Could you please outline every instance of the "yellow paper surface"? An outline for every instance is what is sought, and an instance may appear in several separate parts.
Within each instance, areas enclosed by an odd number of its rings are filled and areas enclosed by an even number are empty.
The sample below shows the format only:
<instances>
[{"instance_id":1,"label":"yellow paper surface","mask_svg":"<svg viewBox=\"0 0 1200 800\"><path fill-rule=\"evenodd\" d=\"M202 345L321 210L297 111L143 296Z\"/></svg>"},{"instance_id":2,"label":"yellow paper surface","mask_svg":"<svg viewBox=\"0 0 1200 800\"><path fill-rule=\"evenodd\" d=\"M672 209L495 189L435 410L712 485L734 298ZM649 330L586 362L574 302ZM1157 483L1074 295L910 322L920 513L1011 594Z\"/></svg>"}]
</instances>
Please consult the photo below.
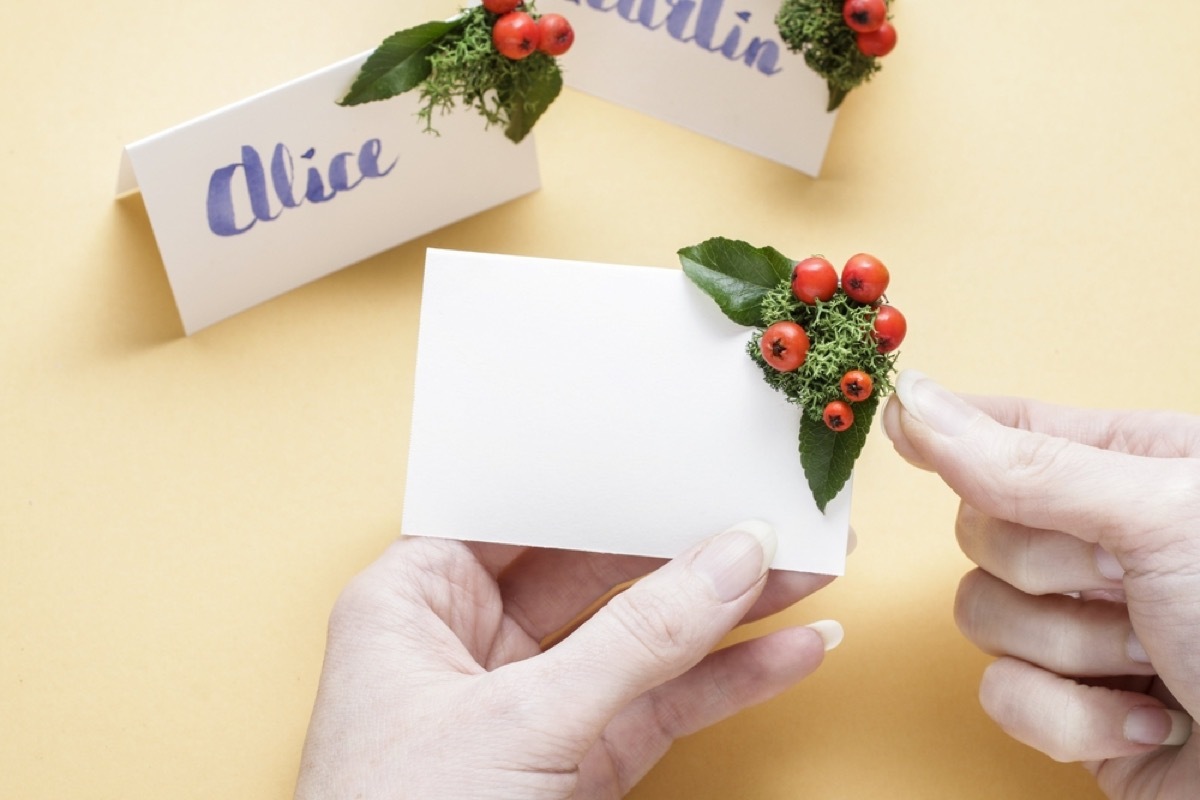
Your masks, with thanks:
<instances>
[{"instance_id":1,"label":"yellow paper surface","mask_svg":"<svg viewBox=\"0 0 1200 800\"><path fill-rule=\"evenodd\" d=\"M1200 206L1198 6L1176 5L1169 21L1134 4L897 3L898 47L878 76L843 105L820 180L584 95L567 91L537 126L542 191L369 260L184 339L141 200L110 199L121 145L368 48L394 29L454 13L453 2L368 0L353 7L313 0L181 4L116 0L108 4L9 4L0 33L1 109L0 292L0 798L289 798L320 665L327 613L340 587L397 533L401 513L421 268L426 246L617 263L675 265L675 249L719 234L772 245L796 257L819 251L838 261L860 250L880 255L894 274L890 295L911 323L902 361L964 391L1021 393L1068 404L1200 409L1200 382L1189 369ZM953 543L954 499L938 481L903 464L876 430L857 469L853 523L861 542L843 580L751 633L832 616L844 622L848 638L814 677L778 699L680 743L633 793L640 800L675 798L1100 798L1082 768L1054 763L1005 737L979 710L976 685L987 660L960 637L951 618L955 586L968 565Z\"/></svg>"}]
</instances>

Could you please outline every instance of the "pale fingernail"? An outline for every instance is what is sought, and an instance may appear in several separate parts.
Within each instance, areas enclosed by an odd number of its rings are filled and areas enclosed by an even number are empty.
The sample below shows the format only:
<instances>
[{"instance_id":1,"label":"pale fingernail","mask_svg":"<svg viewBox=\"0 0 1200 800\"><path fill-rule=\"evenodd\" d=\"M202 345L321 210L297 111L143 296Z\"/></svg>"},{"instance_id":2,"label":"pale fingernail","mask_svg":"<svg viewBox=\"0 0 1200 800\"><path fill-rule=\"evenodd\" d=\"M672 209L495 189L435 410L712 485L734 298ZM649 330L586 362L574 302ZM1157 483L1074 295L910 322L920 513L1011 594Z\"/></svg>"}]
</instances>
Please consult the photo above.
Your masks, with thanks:
<instances>
[{"instance_id":1,"label":"pale fingernail","mask_svg":"<svg viewBox=\"0 0 1200 800\"><path fill-rule=\"evenodd\" d=\"M826 652L833 650L844 640L844 630L841 624L834 620L822 620L811 623L806 626L818 633L824 643L824 648Z\"/></svg>"},{"instance_id":2,"label":"pale fingernail","mask_svg":"<svg viewBox=\"0 0 1200 800\"><path fill-rule=\"evenodd\" d=\"M710 580L717 596L724 603L738 598L751 588L767 571L774 558L777 546L777 539L773 528L765 522L755 520L742 523L715 537L700 550L692 564L692 570Z\"/></svg>"},{"instance_id":3,"label":"pale fingernail","mask_svg":"<svg viewBox=\"0 0 1200 800\"><path fill-rule=\"evenodd\" d=\"M913 416L937 432L949 436L957 436L966 431L973 422L982 415L979 411L920 372L913 370L905 370L899 376L894 388L905 409Z\"/></svg>"},{"instance_id":4,"label":"pale fingernail","mask_svg":"<svg viewBox=\"0 0 1200 800\"><path fill-rule=\"evenodd\" d=\"M1111 580L1122 580L1125 572L1122 566L1115 556L1101 546L1095 545L1095 555L1097 570L1105 578Z\"/></svg>"},{"instance_id":5,"label":"pale fingernail","mask_svg":"<svg viewBox=\"0 0 1200 800\"><path fill-rule=\"evenodd\" d=\"M1126 651L1129 659L1137 663L1150 664L1151 658L1140 641L1135 631L1131 631L1127 638L1126 645Z\"/></svg>"},{"instance_id":6,"label":"pale fingernail","mask_svg":"<svg viewBox=\"0 0 1200 800\"><path fill-rule=\"evenodd\" d=\"M1175 746L1182 745L1190 737L1192 729L1192 720L1185 712L1150 706L1133 708L1128 714L1124 726L1124 735L1127 740L1138 744Z\"/></svg>"}]
</instances>

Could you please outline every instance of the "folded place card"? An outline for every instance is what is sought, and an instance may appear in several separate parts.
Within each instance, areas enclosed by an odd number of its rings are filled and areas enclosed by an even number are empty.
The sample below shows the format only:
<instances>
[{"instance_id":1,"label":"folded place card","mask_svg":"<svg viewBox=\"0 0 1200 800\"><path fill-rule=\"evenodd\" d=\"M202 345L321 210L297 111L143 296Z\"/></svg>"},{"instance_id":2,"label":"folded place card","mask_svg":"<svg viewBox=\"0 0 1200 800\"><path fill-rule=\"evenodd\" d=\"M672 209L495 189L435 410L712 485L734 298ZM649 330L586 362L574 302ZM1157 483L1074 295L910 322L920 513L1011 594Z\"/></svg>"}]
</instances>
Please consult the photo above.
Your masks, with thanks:
<instances>
[{"instance_id":1,"label":"folded place card","mask_svg":"<svg viewBox=\"0 0 1200 800\"><path fill-rule=\"evenodd\" d=\"M814 176L819 173L837 113L826 111L830 93L825 81L808 67L804 58L784 46L774 21L781 0L568 0L537 0L538 10L568 16L577 33L571 52L563 58L564 81L569 86L725 142Z\"/></svg>"},{"instance_id":2,"label":"folded place card","mask_svg":"<svg viewBox=\"0 0 1200 800\"><path fill-rule=\"evenodd\" d=\"M464 110L437 119L438 136L424 132L416 117L418 103L415 95L351 108L338 106L366 57L366 53L125 147L117 189L120 195L140 187L183 324L189 334L247 308L389 248L537 189L540 184L532 136L516 146L495 130L486 130L477 116Z\"/></svg>"},{"instance_id":3,"label":"folded place card","mask_svg":"<svg viewBox=\"0 0 1200 800\"><path fill-rule=\"evenodd\" d=\"M820 513L814 502L800 463L796 433L800 412L764 383L761 372L746 355L747 329L730 322L680 271L436 250L428 251L420 321L403 529L406 534L595 551L671 557L708 535L752 517L770 522L780 534L775 568L833 574L843 573L850 509L849 485Z\"/></svg>"}]
</instances>

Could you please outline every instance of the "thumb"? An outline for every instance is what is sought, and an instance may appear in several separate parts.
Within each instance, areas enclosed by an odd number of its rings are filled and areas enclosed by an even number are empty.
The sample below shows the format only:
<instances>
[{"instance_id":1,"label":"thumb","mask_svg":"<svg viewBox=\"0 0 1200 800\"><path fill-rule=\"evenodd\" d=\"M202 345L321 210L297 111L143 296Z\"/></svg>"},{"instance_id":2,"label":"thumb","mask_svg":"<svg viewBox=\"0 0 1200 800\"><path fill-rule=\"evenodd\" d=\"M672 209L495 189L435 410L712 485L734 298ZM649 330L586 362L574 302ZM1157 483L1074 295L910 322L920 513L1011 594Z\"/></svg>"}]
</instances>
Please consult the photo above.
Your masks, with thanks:
<instances>
[{"instance_id":1,"label":"thumb","mask_svg":"<svg viewBox=\"0 0 1200 800\"><path fill-rule=\"evenodd\" d=\"M589 744L620 710L641 694L687 671L701 660L740 621L761 592L776 549L776 535L768 524L753 520L704 541L646 577L616 597L570 635L541 656L520 664L536 671L540 699L555 717L563 719L562 710L570 707L572 731Z\"/></svg>"},{"instance_id":2,"label":"thumb","mask_svg":"<svg viewBox=\"0 0 1200 800\"><path fill-rule=\"evenodd\" d=\"M1005 426L917 371L903 371L885 414L885 427L897 451L911 462L937 472L965 502L989 516L1035 528L1063 531L1090 542L1099 542L1113 552L1135 546L1127 537L1152 529L1161 504L1155 502L1176 478L1164 467L1165 460L1125 454L1038 432Z\"/></svg>"}]
</instances>

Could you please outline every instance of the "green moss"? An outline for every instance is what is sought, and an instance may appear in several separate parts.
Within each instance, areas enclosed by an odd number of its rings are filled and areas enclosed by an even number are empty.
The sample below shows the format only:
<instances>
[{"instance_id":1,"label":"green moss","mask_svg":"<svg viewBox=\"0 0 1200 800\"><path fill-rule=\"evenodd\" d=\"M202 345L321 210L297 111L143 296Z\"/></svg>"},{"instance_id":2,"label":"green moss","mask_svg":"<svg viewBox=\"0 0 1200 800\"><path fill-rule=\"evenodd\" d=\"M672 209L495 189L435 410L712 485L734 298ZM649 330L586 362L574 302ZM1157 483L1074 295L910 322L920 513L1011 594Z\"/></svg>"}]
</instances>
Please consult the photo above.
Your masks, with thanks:
<instances>
[{"instance_id":1,"label":"green moss","mask_svg":"<svg viewBox=\"0 0 1200 800\"><path fill-rule=\"evenodd\" d=\"M891 392L895 354L880 354L871 335L876 312L873 307L853 300L839 290L829 301L808 305L794 298L789 281L783 281L764 296L761 307L764 321L768 326L782 320L792 320L804 328L812 344L804 364L797 371L781 373L769 366L763 358L759 347L762 331L756 331L747 345L747 352L761 369L767 383L785 395L789 401L801 405L809 418L820 422L824 406L832 400L841 399L840 380L850 369L861 369L875 380L875 397L882 397Z\"/></svg>"},{"instance_id":2,"label":"green moss","mask_svg":"<svg viewBox=\"0 0 1200 800\"><path fill-rule=\"evenodd\" d=\"M791 50L802 54L809 67L826 79L830 93L828 110L833 111L851 90L868 80L880 67L877 58L865 55L857 49L855 32L846 25L842 15L843 0L784 0L775 19L782 39Z\"/></svg>"},{"instance_id":3,"label":"green moss","mask_svg":"<svg viewBox=\"0 0 1200 800\"><path fill-rule=\"evenodd\" d=\"M492 44L492 29L496 16L481 7L475 7L465 12L465 22L455 33L439 40L429 57L431 72L420 87L422 106L419 113L427 131L435 132L434 114L450 112L459 102L484 116L488 126L501 125L515 142L520 140L561 89L561 74L554 58L537 51L520 60L510 60L499 53ZM527 2L524 10L533 12L532 4Z\"/></svg>"}]
</instances>

